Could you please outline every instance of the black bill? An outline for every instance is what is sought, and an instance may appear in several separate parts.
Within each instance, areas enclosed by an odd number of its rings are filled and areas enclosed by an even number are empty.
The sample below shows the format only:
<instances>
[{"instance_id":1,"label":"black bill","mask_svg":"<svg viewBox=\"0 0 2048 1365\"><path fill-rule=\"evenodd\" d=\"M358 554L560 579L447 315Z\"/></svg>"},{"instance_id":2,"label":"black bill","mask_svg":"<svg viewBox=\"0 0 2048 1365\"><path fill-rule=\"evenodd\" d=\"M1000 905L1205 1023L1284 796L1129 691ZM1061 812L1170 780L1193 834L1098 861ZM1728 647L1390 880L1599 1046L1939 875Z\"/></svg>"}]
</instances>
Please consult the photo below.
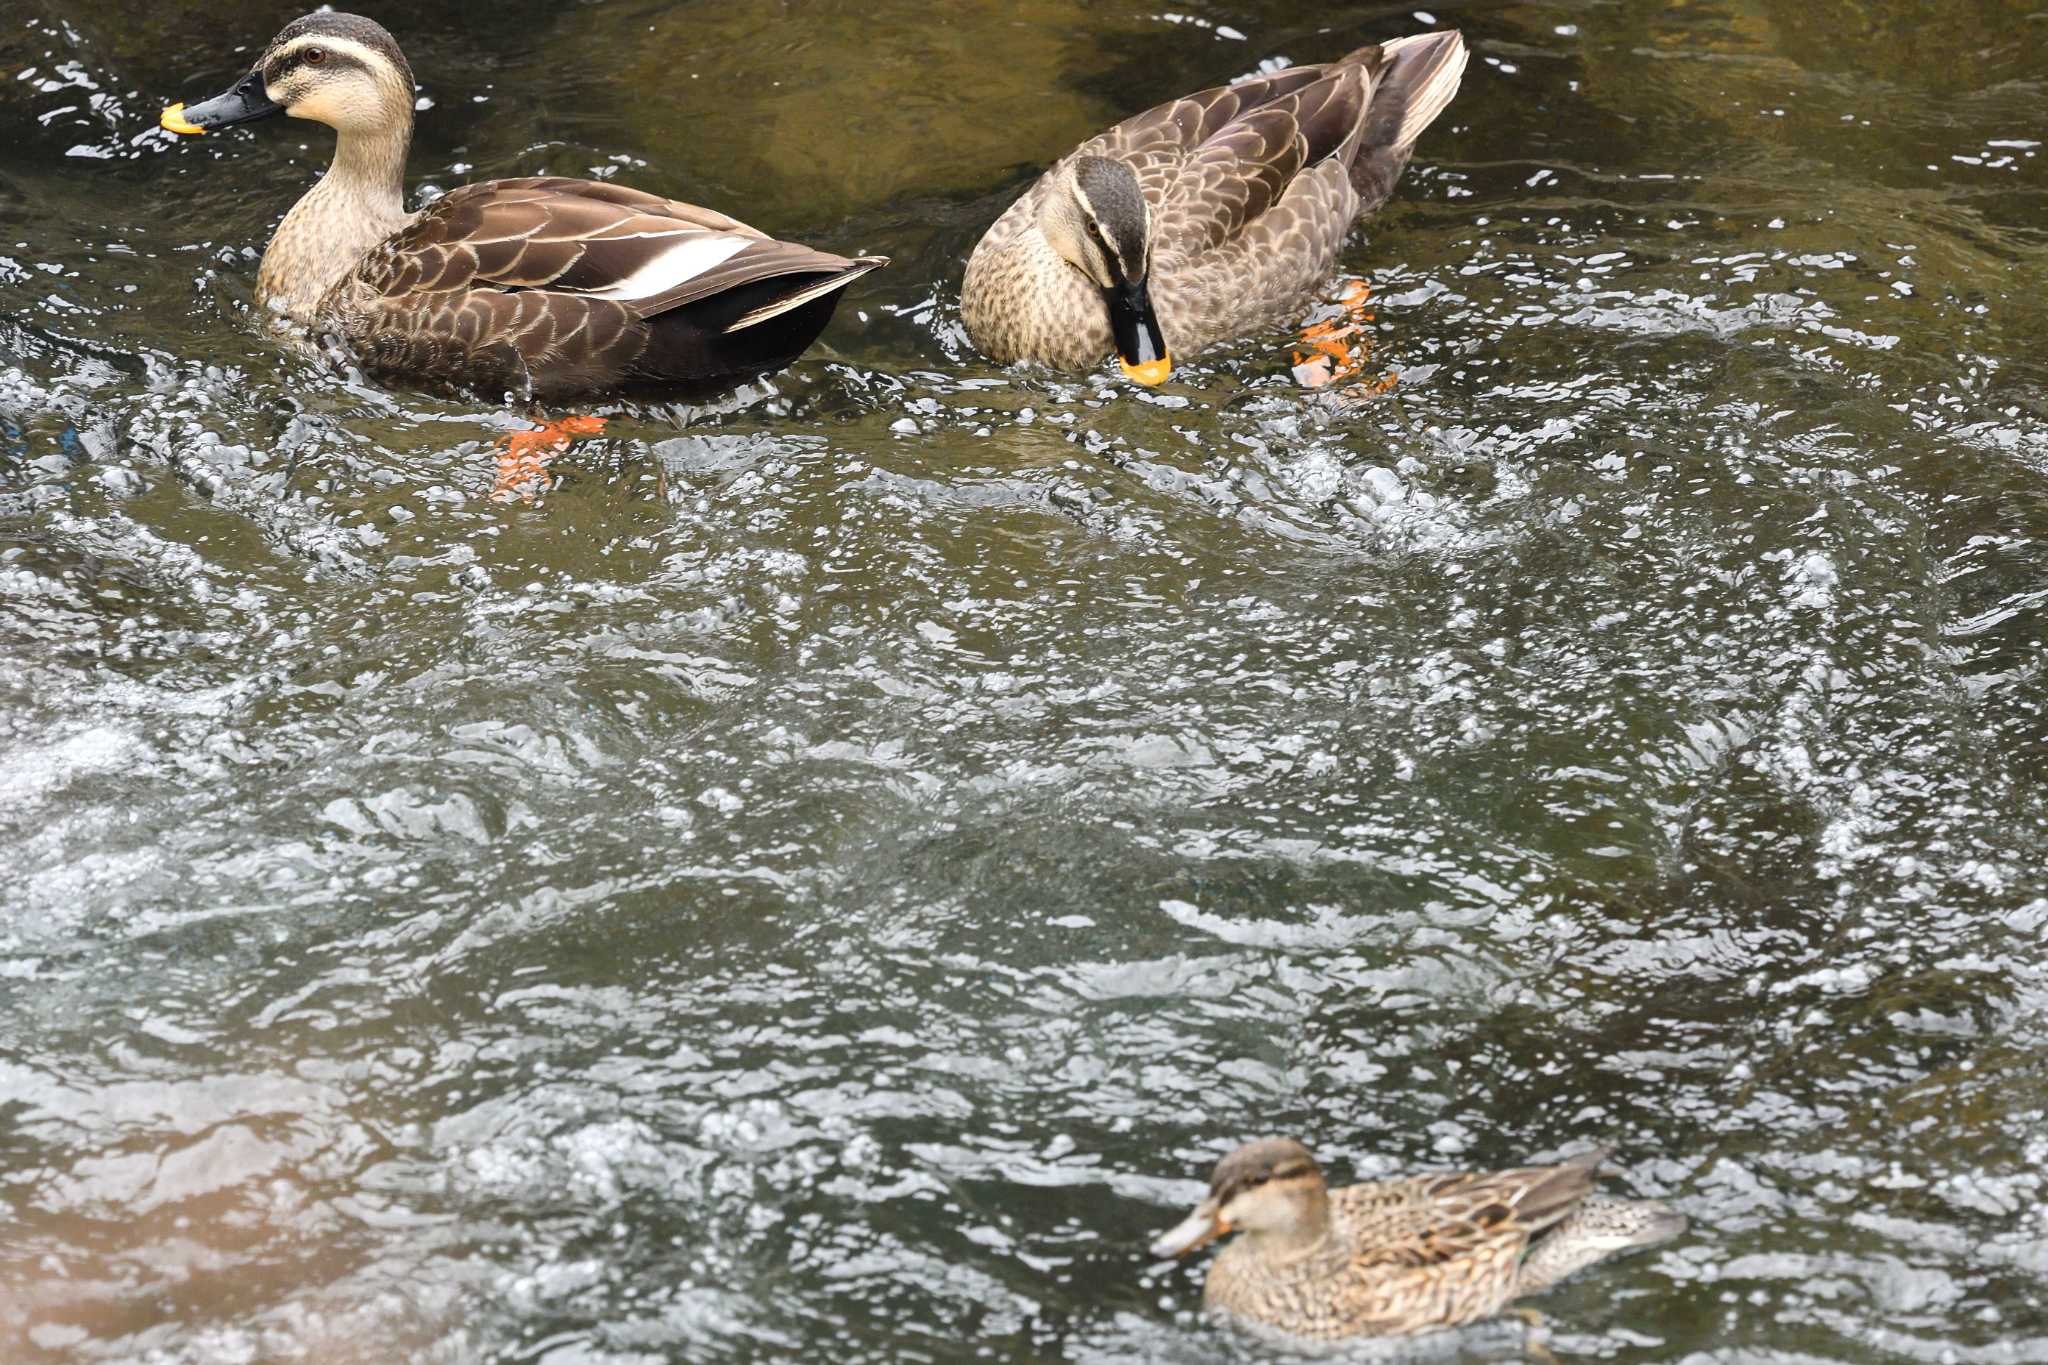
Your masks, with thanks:
<instances>
[{"instance_id":1,"label":"black bill","mask_svg":"<svg viewBox=\"0 0 2048 1365\"><path fill-rule=\"evenodd\" d=\"M160 114L160 126L177 133L191 135L258 120L283 113L285 108L268 98L261 73L253 71L222 95L195 105L171 105Z\"/></svg>"},{"instance_id":2,"label":"black bill","mask_svg":"<svg viewBox=\"0 0 2048 1365\"><path fill-rule=\"evenodd\" d=\"M1146 282L1127 282L1104 291L1115 346L1124 374L1135 381L1148 385L1163 383L1170 374L1172 365L1163 334L1151 304Z\"/></svg>"}]
</instances>

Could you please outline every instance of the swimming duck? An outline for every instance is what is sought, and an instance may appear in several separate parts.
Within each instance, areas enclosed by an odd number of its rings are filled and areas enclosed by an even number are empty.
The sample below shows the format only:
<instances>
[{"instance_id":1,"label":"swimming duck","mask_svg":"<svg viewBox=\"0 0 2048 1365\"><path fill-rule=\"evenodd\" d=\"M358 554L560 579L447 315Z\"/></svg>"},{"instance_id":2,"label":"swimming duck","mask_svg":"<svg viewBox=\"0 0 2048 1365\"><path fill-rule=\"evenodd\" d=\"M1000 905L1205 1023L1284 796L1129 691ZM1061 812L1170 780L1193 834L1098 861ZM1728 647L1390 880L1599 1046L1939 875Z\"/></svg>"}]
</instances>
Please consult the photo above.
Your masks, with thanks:
<instances>
[{"instance_id":1,"label":"swimming duck","mask_svg":"<svg viewBox=\"0 0 2048 1365\"><path fill-rule=\"evenodd\" d=\"M1591 1192L1605 1151L1592 1151L1555 1164L1488 1173L1433 1174L1327 1190L1323 1174L1306 1147L1286 1138L1267 1138L1241 1147L1217 1164L1208 1195L1187 1219L1152 1242L1154 1255L1175 1258L1232 1231L1243 1234L1218 1255L1208 1274L1204 1295L1207 1308L1310 1339L1408 1335L1497 1315L1514 1299L1540 1292L1570 1274L1618 1252L1663 1242L1684 1232L1687 1219L1662 1203L1614 1199Z\"/></svg>"},{"instance_id":2,"label":"swimming duck","mask_svg":"<svg viewBox=\"0 0 2048 1365\"><path fill-rule=\"evenodd\" d=\"M216 99L164 109L162 127L193 136L283 113L328 124L339 134L330 171L285 214L261 260L257 300L297 327L342 338L365 370L390 377L543 398L643 384L704 389L736 384L785 366L810 345L828 321L845 285L887 262L881 257L847 258L772 238L721 213L608 183L557 177L510 178L458 187L412 214L403 207L404 170L413 127L414 87L410 68L392 36L376 22L354 14L319 12L292 21L277 34L245 77Z\"/></svg>"},{"instance_id":3,"label":"swimming duck","mask_svg":"<svg viewBox=\"0 0 2048 1365\"><path fill-rule=\"evenodd\" d=\"M961 313L971 340L996 361L1034 361L1066 370L1088 369L1114 351L1126 376L1145 385L1165 382L1174 360L1274 323L1309 300L1326 279L1352 224L1387 200L1420 135L1442 112L1458 88L1468 55L1459 32L1442 30L1363 47L1330 64L1291 68L1160 104L1097 135L1057 162L993 224L970 256L963 283Z\"/></svg>"}]
</instances>

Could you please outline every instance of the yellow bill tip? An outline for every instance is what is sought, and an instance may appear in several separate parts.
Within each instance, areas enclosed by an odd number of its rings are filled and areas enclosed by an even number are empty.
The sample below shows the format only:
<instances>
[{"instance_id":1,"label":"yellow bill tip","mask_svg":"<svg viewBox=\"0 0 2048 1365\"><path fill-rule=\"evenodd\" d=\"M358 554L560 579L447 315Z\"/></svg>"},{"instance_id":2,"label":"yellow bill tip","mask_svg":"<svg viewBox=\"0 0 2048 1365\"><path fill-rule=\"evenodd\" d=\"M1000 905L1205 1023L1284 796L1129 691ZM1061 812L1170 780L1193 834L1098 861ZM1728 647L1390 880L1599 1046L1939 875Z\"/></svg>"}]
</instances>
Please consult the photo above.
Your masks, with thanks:
<instances>
[{"instance_id":1,"label":"yellow bill tip","mask_svg":"<svg viewBox=\"0 0 2048 1365\"><path fill-rule=\"evenodd\" d=\"M178 134L192 136L203 135L206 130L185 120L181 115L186 105L181 102L170 105L161 111L159 122L161 128Z\"/></svg>"},{"instance_id":2,"label":"yellow bill tip","mask_svg":"<svg viewBox=\"0 0 2048 1365\"><path fill-rule=\"evenodd\" d=\"M1171 374L1172 366L1170 356L1164 356L1156 360L1133 365L1120 359L1119 364L1125 376L1137 383L1149 386L1156 386L1166 381Z\"/></svg>"}]
</instances>

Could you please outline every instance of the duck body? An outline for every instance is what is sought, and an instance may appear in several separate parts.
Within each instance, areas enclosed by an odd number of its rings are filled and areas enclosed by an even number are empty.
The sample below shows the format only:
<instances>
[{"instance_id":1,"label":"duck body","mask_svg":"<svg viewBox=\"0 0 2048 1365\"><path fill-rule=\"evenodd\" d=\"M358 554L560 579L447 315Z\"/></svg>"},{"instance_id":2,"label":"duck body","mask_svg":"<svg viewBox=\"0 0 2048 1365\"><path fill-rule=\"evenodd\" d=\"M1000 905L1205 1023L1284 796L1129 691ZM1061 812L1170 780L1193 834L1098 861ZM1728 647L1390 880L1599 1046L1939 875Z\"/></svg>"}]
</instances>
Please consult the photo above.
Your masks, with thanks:
<instances>
[{"instance_id":1,"label":"duck body","mask_svg":"<svg viewBox=\"0 0 2048 1365\"><path fill-rule=\"evenodd\" d=\"M544 399L641 385L713 391L783 367L805 350L828 323L844 285L887 262L879 257L848 258L777 240L723 214L606 182L549 177L498 180L459 187L412 214L403 207L403 173L412 130L413 80L394 39L373 21L349 14L316 13L285 26L245 79L214 101L165 111L164 127L190 134L285 112L336 127L337 151L330 172L284 216L257 272L257 300L285 324L341 341L364 370L382 377Z\"/></svg>"},{"instance_id":2,"label":"duck body","mask_svg":"<svg viewBox=\"0 0 2048 1365\"><path fill-rule=\"evenodd\" d=\"M962 318L975 344L998 361L1034 361L1067 371L1090 368L1114 351L1129 369L1144 359L1130 354L1117 330L1116 294L1134 283L1144 288L1167 356L1184 357L1279 321L1306 302L1326 279L1354 223L1388 199L1419 137L1455 95L1468 56L1460 34L1446 30L1364 47L1326 65L1296 67L1169 101L1114 126L1064 156L997 219L970 256L962 285Z\"/></svg>"},{"instance_id":3,"label":"duck body","mask_svg":"<svg viewBox=\"0 0 2048 1365\"><path fill-rule=\"evenodd\" d=\"M633 386L717 388L781 368L807 349L831 318L844 285L882 263L876 258L852 260L774 239L716 212L603 182L556 178L523 178L479 183L452 191L365 253L358 264L320 299L312 325L339 335L367 368L383 374L447 378L471 387L543 398Z\"/></svg>"},{"instance_id":4,"label":"duck body","mask_svg":"<svg viewBox=\"0 0 2048 1365\"><path fill-rule=\"evenodd\" d=\"M1547 1289L1568 1275L1622 1251L1666 1241L1685 1230L1686 1219L1660 1202L1612 1199L1595 1193L1592 1185L1604 1152L1595 1151L1552 1165L1493 1172L1433 1174L1327 1190L1307 1150L1286 1139L1270 1139L1244 1147L1219 1165L1210 1195L1189 1219L1154 1242L1158 1255L1181 1255L1214 1236L1240 1231L1210 1266L1203 1298L1208 1310L1308 1339L1410 1335L1496 1316L1515 1300Z\"/></svg>"}]
</instances>

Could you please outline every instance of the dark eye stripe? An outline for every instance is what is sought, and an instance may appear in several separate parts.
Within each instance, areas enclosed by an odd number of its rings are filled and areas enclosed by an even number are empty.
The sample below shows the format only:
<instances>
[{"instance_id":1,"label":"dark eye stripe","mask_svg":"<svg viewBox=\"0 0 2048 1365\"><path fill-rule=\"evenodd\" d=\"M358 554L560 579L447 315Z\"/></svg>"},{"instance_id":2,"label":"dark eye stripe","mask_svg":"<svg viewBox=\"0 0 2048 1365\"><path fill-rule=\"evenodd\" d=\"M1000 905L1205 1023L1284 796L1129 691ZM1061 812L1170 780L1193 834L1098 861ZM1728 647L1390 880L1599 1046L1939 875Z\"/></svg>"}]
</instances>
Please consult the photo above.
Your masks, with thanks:
<instances>
[{"instance_id":1,"label":"dark eye stripe","mask_svg":"<svg viewBox=\"0 0 2048 1365\"><path fill-rule=\"evenodd\" d=\"M298 69L308 65L304 56L306 49L298 49L265 71L265 82L276 82ZM345 69L367 72L368 67L354 56L330 48L324 50L325 56L318 69L329 71Z\"/></svg>"},{"instance_id":2,"label":"dark eye stripe","mask_svg":"<svg viewBox=\"0 0 2048 1365\"><path fill-rule=\"evenodd\" d=\"M1312 1164L1298 1161L1281 1167L1243 1177L1214 1192L1219 1203L1226 1203L1240 1195L1276 1179L1283 1180L1299 1178L1312 1174L1316 1168Z\"/></svg>"}]
</instances>

